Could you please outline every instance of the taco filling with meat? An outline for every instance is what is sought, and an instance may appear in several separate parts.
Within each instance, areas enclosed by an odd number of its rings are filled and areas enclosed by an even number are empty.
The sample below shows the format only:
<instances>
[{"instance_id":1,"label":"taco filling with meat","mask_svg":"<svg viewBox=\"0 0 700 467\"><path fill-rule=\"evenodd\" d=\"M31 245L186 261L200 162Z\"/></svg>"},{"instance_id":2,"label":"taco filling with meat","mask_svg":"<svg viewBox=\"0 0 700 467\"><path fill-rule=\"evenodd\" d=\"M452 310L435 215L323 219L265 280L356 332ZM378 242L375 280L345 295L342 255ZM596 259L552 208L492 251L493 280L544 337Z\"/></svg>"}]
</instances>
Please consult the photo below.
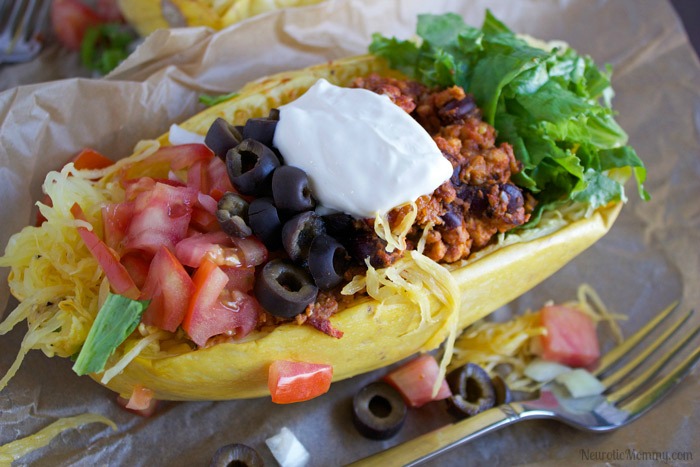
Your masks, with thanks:
<instances>
[{"instance_id":1,"label":"taco filling with meat","mask_svg":"<svg viewBox=\"0 0 700 467\"><path fill-rule=\"evenodd\" d=\"M132 156L112 163L88 149L45 180L46 201L39 204L42 222L13 236L0 263L12 267L9 286L21 303L0 326L0 334L26 318L30 326L16 362L0 383L3 388L28 350L38 347L50 356L76 357L75 372L91 375L128 398L136 386L149 388L162 399L220 399L264 395L268 366L279 359L331 365L335 380L390 364L413 353L453 344L457 331L538 283L606 232L625 198L622 183L634 170L642 194L643 166L612 117L609 76L568 48L534 47L488 15L482 29L467 27L457 15L419 17L420 44L375 36L370 56L357 57L261 79L228 100L206 110L156 140L139 142Z\"/></svg>"}]
</instances>

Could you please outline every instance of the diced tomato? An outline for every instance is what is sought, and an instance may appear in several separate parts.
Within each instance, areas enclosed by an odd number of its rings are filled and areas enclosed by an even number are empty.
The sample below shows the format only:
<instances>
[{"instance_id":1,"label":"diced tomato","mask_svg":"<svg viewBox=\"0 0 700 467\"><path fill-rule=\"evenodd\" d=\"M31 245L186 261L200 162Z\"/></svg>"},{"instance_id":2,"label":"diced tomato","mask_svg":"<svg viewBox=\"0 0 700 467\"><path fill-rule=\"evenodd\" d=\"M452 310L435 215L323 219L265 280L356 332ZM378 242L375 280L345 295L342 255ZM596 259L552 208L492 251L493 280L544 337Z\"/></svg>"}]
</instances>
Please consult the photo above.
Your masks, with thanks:
<instances>
[{"instance_id":1,"label":"diced tomato","mask_svg":"<svg viewBox=\"0 0 700 467\"><path fill-rule=\"evenodd\" d=\"M196 162L201 161L207 162L214 156L212 151L206 145L193 143L173 146L162 147L149 157L148 162L155 163L167 162L173 170L181 170L193 166Z\"/></svg>"},{"instance_id":2,"label":"diced tomato","mask_svg":"<svg viewBox=\"0 0 700 467\"><path fill-rule=\"evenodd\" d=\"M272 397L272 401L279 404L285 404L305 401L326 393L330 389L333 373L333 366L326 364L277 360L270 365L268 375L268 387Z\"/></svg>"},{"instance_id":3,"label":"diced tomato","mask_svg":"<svg viewBox=\"0 0 700 467\"><path fill-rule=\"evenodd\" d=\"M138 384L134 386L133 391L129 399L122 398L121 396L117 396L117 402L120 406L133 413L145 417L149 417L153 415L157 408L157 400L153 398L155 392Z\"/></svg>"},{"instance_id":4,"label":"diced tomato","mask_svg":"<svg viewBox=\"0 0 700 467\"><path fill-rule=\"evenodd\" d=\"M126 269L120 262L119 256L110 248L93 232L84 227L78 227L78 233L103 270L113 290L117 293L133 299L138 299L140 293L133 280ZM71 209L71 212L76 219L85 220L85 215L80 207L76 202Z\"/></svg>"},{"instance_id":5,"label":"diced tomato","mask_svg":"<svg viewBox=\"0 0 700 467\"><path fill-rule=\"evenodd\" d=\"M136 286L140 289L142 289L146 281L150 265L151 257L147 257L140 253L127 253L121 257L120 262L125 267Z\"/></svg>"},{"instance_id":6,"label":"diced tomato","mask_svg":"<svg viewBox=\"0 0 700 467\"><path fill-rule=\"evenodd\" d=\"M175 187L186 187L186 184L176 179L169 179L145 177L138 177L140 178L127 179L123 179L119 182L125 190L125 199L128 201L133 201L139 194L153 190L156 183L160 183Z\"/></svg>"},{"instance_id":7,"label":"diced tomato","mask_svg":"<svg viewBox=\"0 0 700 467\"><path fill-rule=\"evenodd\" d=\"M194 291L182 327L196 344L203 346L210 337L222 334L226 334L237 337L242 337L254 329L257 324L259 313L263 310L254 298L240 291L227 289L227 285L229 280L227 274L212 261L205 258L193 277Z\"/></svg>"},{"instance_id":8,"label":"diced tomato","mask_svg":"<svg viewBox=\"0 0 700 467\"><path fill-rule=\"evenodd\" d=\"M171 332L175 332L184 319L191 298L194 291L194 285L192 280L181 264L167 248L163 246L157 252L151 263L143 289L141 298L151 300L150 304L143 314L142 320L145 324L152 325Z\"/></svg>"},{"instance_id":9,"label":"diced tomato","mask_svg":"<svg viewBox=\"0 0 700 467\"><path fill-rule=\"evenodd\" d=\"M205 256L211 260L217 265L238 266L242 264L238 252L233 246L229 236L222 231L217 231L203 234L196 234L186 238L179 242L175 247L175 254L182 264L191 267L196 267L201 263Z\"/></svg>"},{"instance_id":10,"label":"diced tomato","mask_svg":"<svg viewBox=\"0 0 700 467\"><path fill-rule=\"evenodd\" d=\"M210 196L200 192L198 195L198 199L192 213L191 224L199 230L206 232L211 232L216 230L220 230L220 226L215 214L217 209L217 201Z\"/></svg>"},{"instance_id":11,"label":"diced tomato","mask_svg":"<svg viewBox=\"0 0 700 467\"><path fill-rule=\"evenodd\" d=\"M198 160L190 166L187 172L187 185L195 188L202 193L208 193L209 189L209 182L207 172L202 168L207 161Z\"/></svg>"},{"instance_id":12,"label":"diced tomato","mask_svg":"<svg viewBox=\"0 0 700 467\"><path fill-rule=\"evenodd\" d=\"M53 0L51 3L51 19L52 27L60 43L67 48L73 50L79 50L84 34L89 27L100 24L102 20L96 12L92 9L78 0Z\"/></svg>"},{"instance_id":13,"label":"diced tomato","mask_svg":"<svg viewBox=\"0 0 700 467\"><path fill-rule=\"evenodd\" d=\"M572 367L587 367L594 363L600 356L600 351L595 324L590 316L574 308L557 305L544 307L540 312L542 324L547 331L545 335L541 336L542 358L546 360L557 362Z\"/></svg>"},{"instance_id":14,"label":"diced tomato","mask_svg":"<svg viewBox=\"0 0 700 467\"><path fill-rule=\"evenodd\" d=\"M213 157L210 161L207 169L210 186L209 194L216 200L220 200L224 193L229 192L233 192L237 191L233 187L230 181L225 163L217 157Z\"/></svg>"},{"instance_id":15,"label":"diced tomato","mask_svg":"<svg viewBox=\"0 0 700 467\"><path fill-rule=\"evenodd\" d=\"M199 232L212 232L220 230L219 223L215 215L212 214L198 206L195 206L192 212L190 226Z\"/></svg>"},{"instance_id":16,"label":"diced tomato","mask_svg":"<svg viewBox=\"0 0 700 467\"><path fill-rule=\"evenodd\" d=\"M254 236L249 236L244 238L236 237L232 237L231 240L235 246L239 249L242 257L242 264L245 266L257 266L264 263L268 257L268 250L258 238Z\"/></svg>"},{"instance_id":17,"label":"diced tomato","mask_svg":"<svg viewBox=\"0 0 700 467\"><path fill-rule=\"evenodd\" d=\"M246 293L250 292L253 288L255 277L255 266L250 266L230 267L222 266L221 269L226 273L229 278L227 288L238 290Z\"/></svg>"},{"instance_id":18,"label":"diced tomato","mask_svg":"<svg viewBox=\"0 0 700 467\"><path fill-rule=\"evenodd\" d=\"M102 208L102 214L105 242L109 246L117 251L121 251L122 242L125 237L134 212L134 202L123 202L104 205Z\"/></svg>"},{"instance_id":19,"label":"diced tomato","mask_svg":"<svg viewBox=\"0 0 700 467\"><path fill-rule=\"evenodd\" d=\"M96 12L100 18L107 22L123 22L124 20L119 7L117 0L97 0L95 7Z\"/></svg>"},{"instance_id":20,"label":"diced tomato","mask_svg":"<svg viewBox=\"0 0 700 467\"><path fill-rule=\"evenodd\" d=\"M110 159L98 152L90 148L86 148L76 155L72 160L76 169L82 170L86 169L88 170L105 168L110 166L115 163Z\"/></svg>"},{"instance_id":21,"label":"diced tomato","mask_svg":"<svg viewBox=\"0 0 700 467\"><path fill-rule=\"evenodd\" d=\"M152 190L140 193L134 201L134 214L130 223L124 242L126 251L140 250L154 254L162 245L173 250L176 244L186 236L193 206L197 198L196 190L185 187L174 187L157 181Z\"/></svg>"},{"instance_id":22,"label":"diced tomato","mask_svg":"<svg viewBox=\"0 0 700 467\"><path fill-rule=\"evenodd\" d=\"M447 383L444 378L437 395L433 397L433 388L439 373L439 365L433 356L429 354L424 354L408 362L385 376L385 381L395 387L401 394L407 404L412 407L419 407L429 402L436 400L441 400L451 396L451 392Z\"/></svg>"}]
</instances>

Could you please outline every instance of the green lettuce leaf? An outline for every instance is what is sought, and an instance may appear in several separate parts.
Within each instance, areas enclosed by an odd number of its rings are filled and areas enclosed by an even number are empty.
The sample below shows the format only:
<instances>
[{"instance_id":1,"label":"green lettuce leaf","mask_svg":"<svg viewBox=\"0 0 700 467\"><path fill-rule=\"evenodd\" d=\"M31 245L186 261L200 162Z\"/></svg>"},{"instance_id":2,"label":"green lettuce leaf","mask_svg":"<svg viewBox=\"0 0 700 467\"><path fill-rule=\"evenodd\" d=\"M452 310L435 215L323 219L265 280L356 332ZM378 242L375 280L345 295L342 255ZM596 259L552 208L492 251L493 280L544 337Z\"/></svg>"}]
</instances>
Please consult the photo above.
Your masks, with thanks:
<instances>
[{"instance_id":1,"label":"green lettuce leaf","mask_svg":"<svg viewBox=\"0 0 700 467\"><path fill-rule=\"evenodd\" d=\"M518 159L523 165L523 171L513 177L516 184L532 192L538 201L538 210L550 209L571 200L586 202L596 207L611 202L625 199L622 184L605 174L608 169L629 167L635 175L641 199L650 198L643 186L646 176L644 164L631 147L627 146L627 135L617 123L610 105L614 93L610 84L611 72L609 67L599 69L590 57L580 55L570 48L545 50L534 46L515 34L488 10L481 29L466 25L461 17L455 14L419 15L417 27L418 40L411 41L374 35L369 51L387 59L390 66L429 86L460 86L473 95L483 114L484 120L496 127L499 142L510 142Z\"/></svg>"}]
</instances>

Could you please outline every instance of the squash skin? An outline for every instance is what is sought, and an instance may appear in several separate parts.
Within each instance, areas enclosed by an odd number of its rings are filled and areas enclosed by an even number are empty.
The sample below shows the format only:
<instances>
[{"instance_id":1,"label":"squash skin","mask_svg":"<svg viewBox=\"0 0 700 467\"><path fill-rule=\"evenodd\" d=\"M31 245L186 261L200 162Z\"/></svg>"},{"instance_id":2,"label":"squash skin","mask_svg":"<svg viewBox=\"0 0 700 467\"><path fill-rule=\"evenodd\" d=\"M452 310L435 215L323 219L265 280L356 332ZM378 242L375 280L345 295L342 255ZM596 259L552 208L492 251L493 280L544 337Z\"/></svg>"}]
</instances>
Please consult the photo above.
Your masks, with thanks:
<instances>
[{"instance_id":1,"label":"squash skin","mask_svg":"<svg viewBox=\"0 0 700 467\"><path fill-rule=\"evenodd\" d=\"M374 314L378 303L370 299L363 299L331 317L331 324L345 334L341 339L332 338L308 326L284 324L255 339L240 343L222 343L172 356L138 357L105 386L128 398L137 384L153 390L157 400L220 400L259 397L269 395L267 384L268 366L277 359L330 364L334 370L333 382L384 367L415 354L436 349L448 336L447 311L433 300L433 323L423 323L419 330L406 333L415 327L415 311L390 308ZM461 330L536 286L598 240L610 229L623 204L618 203L598 209L589 217L570 223L557 231L532 240L491 249L451 270L460 287L461 303L458 326ZM239 125L249 118L267 115L270 109L287 103L299 96L321 77L337 85L348 85L355 77L375 72L387 76L401 76L390 69L382 59L367 55L327 63L296 71L282 73L257 80L243 87L237 96L203 111L180 125L183 129L204 134L215 119L220 117ZM166 133L158 139L162 145L168 145ZM101 374L91 375L99 383Z\"/></svg>"}]
</instances>

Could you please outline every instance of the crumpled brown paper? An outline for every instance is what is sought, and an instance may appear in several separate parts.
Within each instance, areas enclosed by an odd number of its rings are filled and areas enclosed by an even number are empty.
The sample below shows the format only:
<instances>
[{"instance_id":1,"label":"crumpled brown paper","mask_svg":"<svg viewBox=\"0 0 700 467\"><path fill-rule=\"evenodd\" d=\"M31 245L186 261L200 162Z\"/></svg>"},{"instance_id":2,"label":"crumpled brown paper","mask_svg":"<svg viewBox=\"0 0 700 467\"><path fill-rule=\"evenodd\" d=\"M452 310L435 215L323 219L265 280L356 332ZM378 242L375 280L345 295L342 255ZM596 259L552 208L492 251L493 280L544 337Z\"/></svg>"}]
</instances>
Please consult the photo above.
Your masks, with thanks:
<instances>
[{"instance_id":1,"label":"crumpled brown paper","mask_svg":"<svg viewBox=\"0 0 700 467\"><path fill-rule=\"evenodd\" d=\"M232 92L248 81L267 74L366 51L373 31L405 38L414 34L417 13L454 11L463 15L469 24L480 25L486 6L514 30L544 39L564 39L576 49L614 67L615 106L621 123L649 169L647 187L654 199L644 204L629 185L629 201L610 234L550 279L497 313L504 315L538 307L548 300L562 301L574 298L577 285L590 282L612 310L630 315L622 328L628 334L677 297L685 310L700 305L700 207L700 66L670 5L656 0L562 1L549 0L396 1L350 0L267 14L214 34L205 29L160 31L153 35L125 62L104 80L73 79L11 88L0 94L0 195L2 215L0 242L3 246L11 234L32 221L33 202L41 197L40 185L47 170L59 167L82 147L91 146L113 157L126 156L138 139L154 137L199 109L198 93ZM92 411L108 416L119 425L118 433L98 424L63 433L47 447L20 459L15 465L206 465L217 447L238 441L255 447L270 465L276 465L263 441L287 425L311 453L310 466L342 465L450 422L440 403L410 411L406 425L396 438L381 442L366 440L353 429L349 413L352 395L363 385L383 375L382 370L333 385L328 394L303 404L276 406L266 398L247 401L164 403L156 417L143 419L120 410L114 403L114 395L85 377L79 378L70 370L71 362L31 352L20 370L0 396L0 445L35 432L60 417ZM491 434L441 456L433 465L604 464L608 455L625 465L635 452L651 466L654 454L690 453L690 465L700 460L698 376L696 372L650 413L628 427L606 435L587 434L550 421L529 421ZM0 339L0 372L5 372L15 357L24 331L21 326ZM6 67L0 73L0 83L21 84ZM4 304L10 294L4 284L0 298ZM43 56L41 62L47 71L52 59ZM603 332L602 339L610 344L610 336Z\"/></svg>"}]
</instances>

